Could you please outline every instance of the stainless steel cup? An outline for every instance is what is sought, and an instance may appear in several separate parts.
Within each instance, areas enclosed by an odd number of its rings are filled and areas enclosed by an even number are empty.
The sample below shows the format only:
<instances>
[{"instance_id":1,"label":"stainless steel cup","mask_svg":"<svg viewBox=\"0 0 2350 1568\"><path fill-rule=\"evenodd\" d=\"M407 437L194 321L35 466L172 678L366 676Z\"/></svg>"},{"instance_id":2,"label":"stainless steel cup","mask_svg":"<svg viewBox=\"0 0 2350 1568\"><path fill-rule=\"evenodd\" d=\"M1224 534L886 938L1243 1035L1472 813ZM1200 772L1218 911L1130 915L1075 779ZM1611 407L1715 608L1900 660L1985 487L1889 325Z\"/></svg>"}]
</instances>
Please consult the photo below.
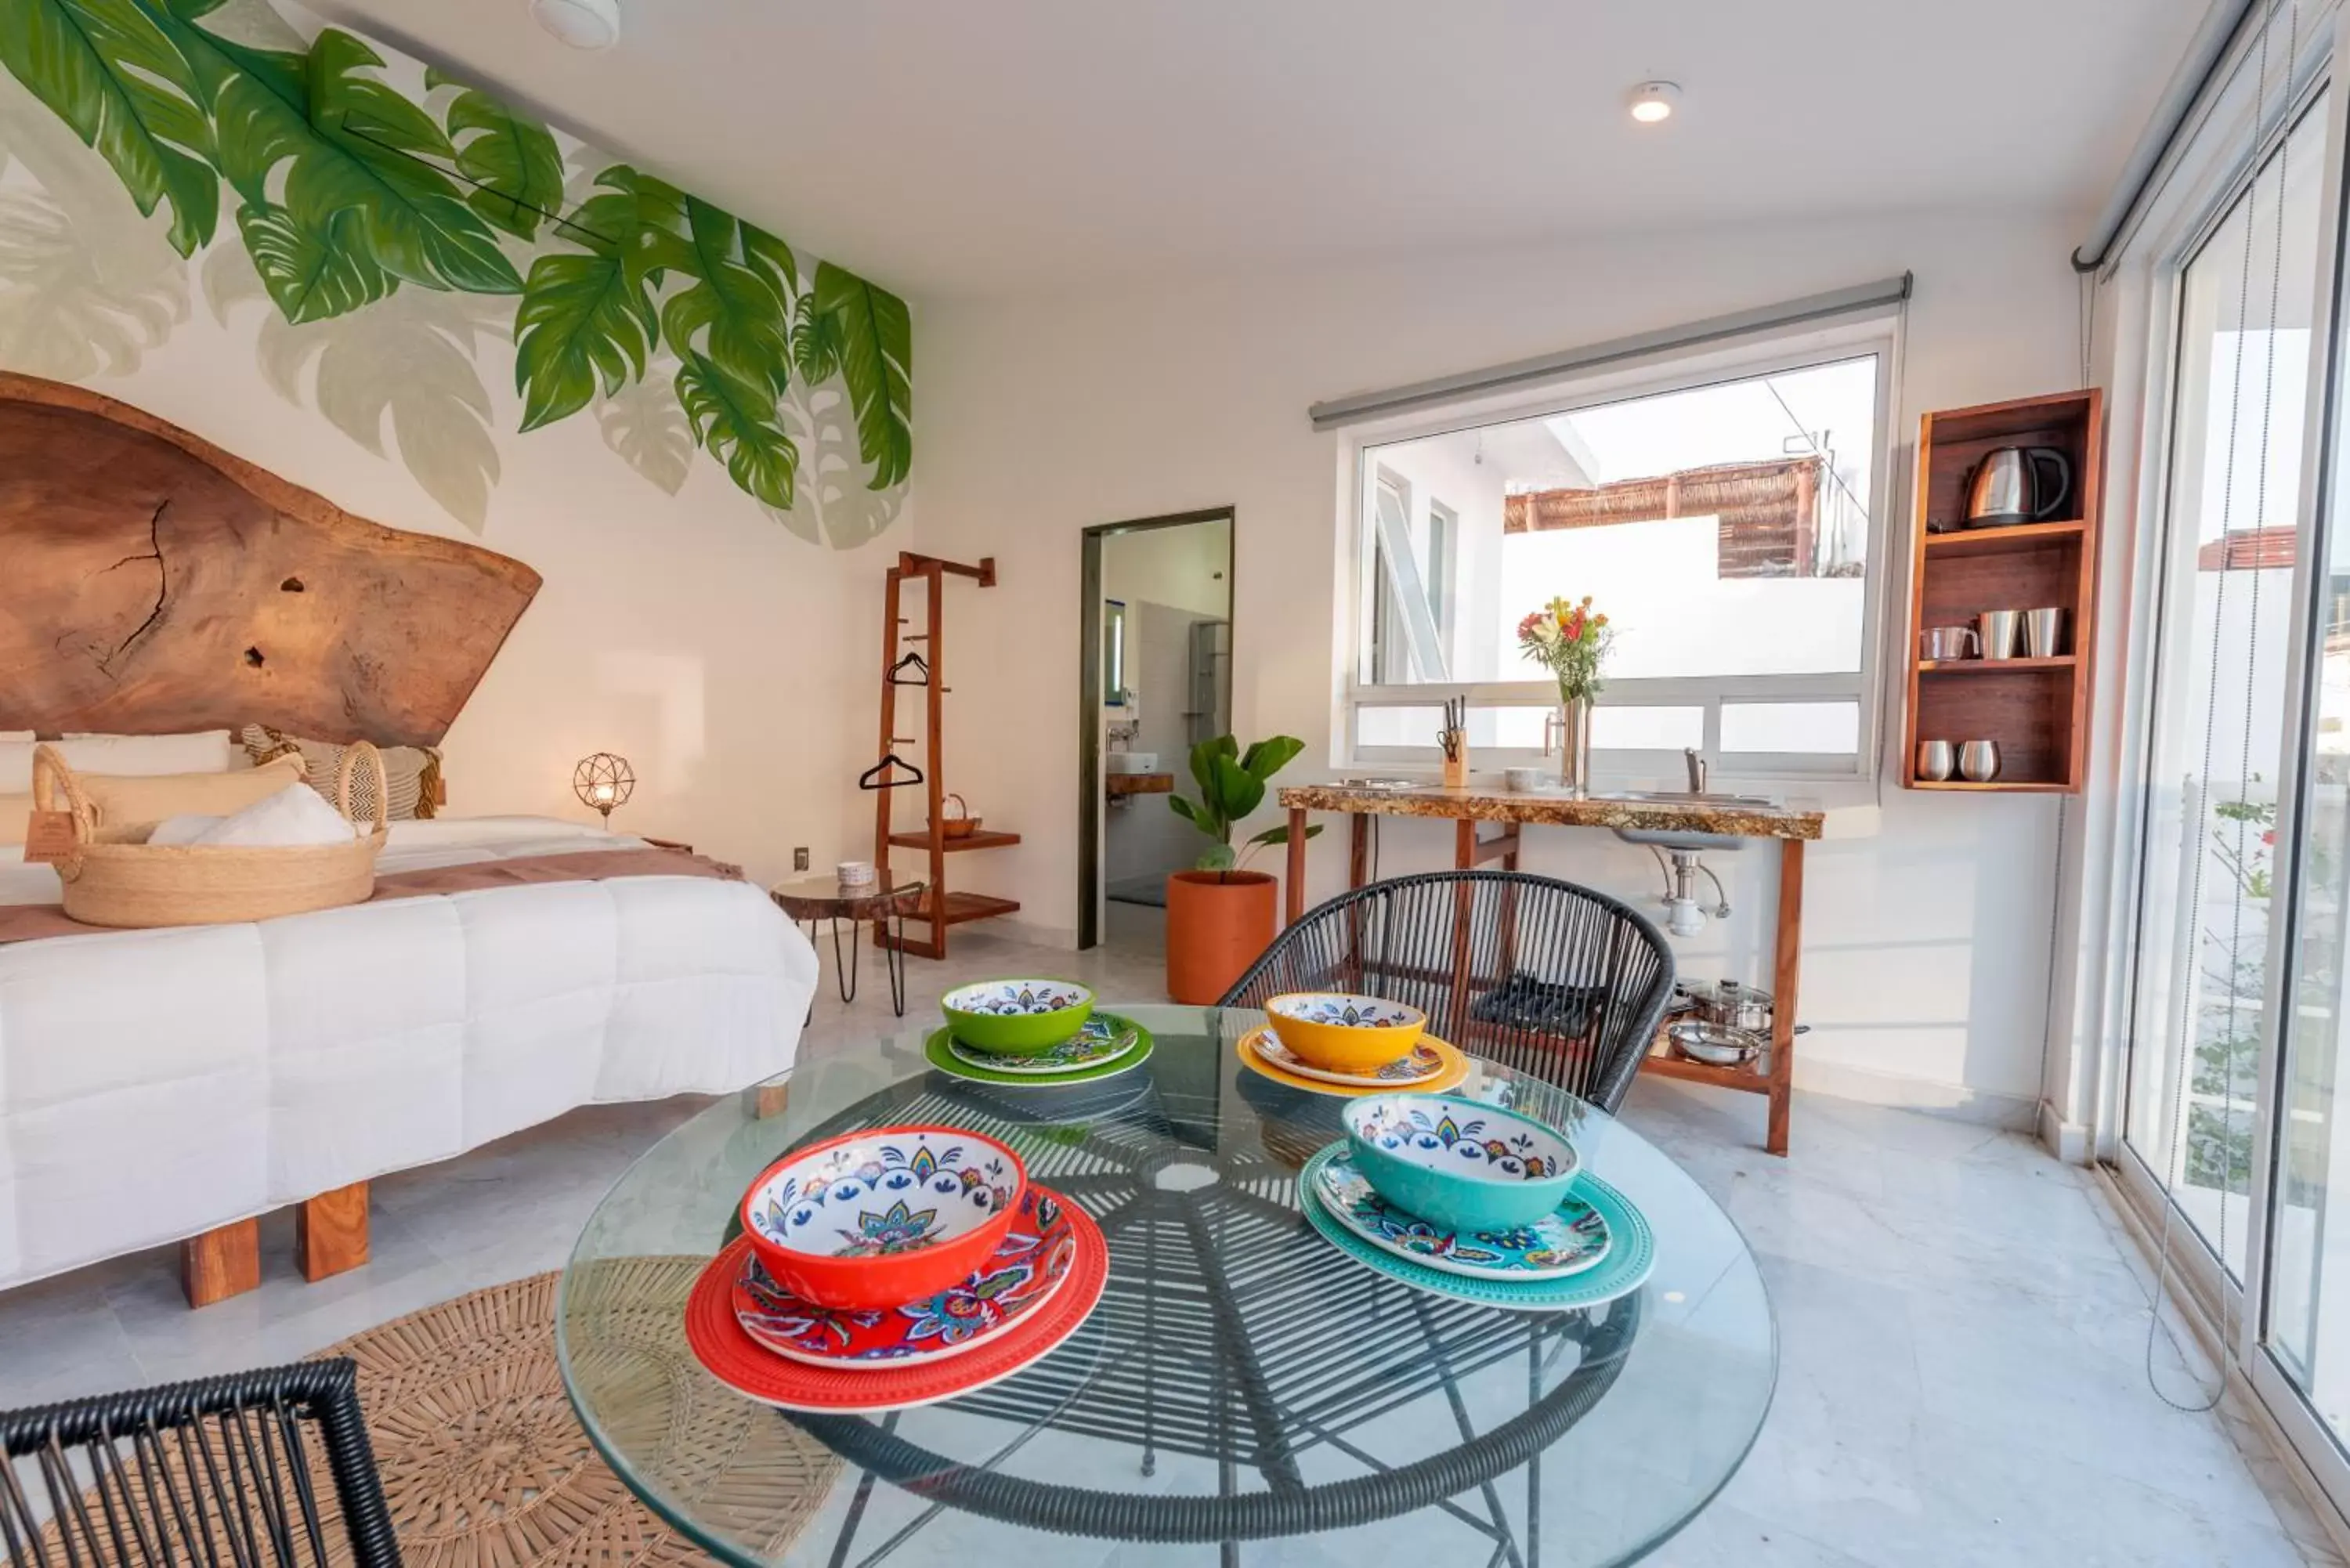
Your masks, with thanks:
<instances>
[{"instance_id":1,"label":"stainless steel cup","mask_svg":"<svg viewBox=\"0 0 2350 1568\"><path fill-rule=\"evenodd\" d=\"M1980 637L1981 657L1986 659L2007 659L2018 657L2024 613L2013 610L1993 610L1981 613L1976 618L1976 627Z\"/></svg>"},{"instance_id":2,"label":"stainless steel cup","mask_svg":"<svg viewBox=\"0 0 2350 1568\"><path fill-rule=\"evenodd\" d=\"M1955 751L1951 742L1946 740L1929 740L1918 742L1916 760L1916 774L1919 778L1935 782L1947 781L1951 777L1955 767Z\"/></svg>"},{"instance_id":3,"label":"stainless steel cup","mask_svg":"<svg viewBox=\"0 0 2350 1568\"><path fill-rule=\"evenodd\" d=\"M2024 643L2027 655L2035 659L2056 658L2064 651L2064 645L2067 612L2062 607L2033 608L2024 612Z\"/></svg>"},{"instance_id":4,"label":"stainless steel cup","mask_svg":"<svg viewBox=\"0 0 2350 1568\"><path fill-rule=\"evenodd\" d=\"M1979 652L1980 642L1973 628L1962 626L1948 626L1924 628L1920 634L1920 652L1923 659L1935 661L1954 660L1970 657L1970 645Z\"/></svg>"},{"instance_id":5,"label":"stainless steel cup","mask_svg":"<svg viewBox=\"0 0 2350 1568\"><path fill-rule=\"evenodd\" d=\"M1989 783L1997 777L2000 765L1999 749L1996 742L1989 740L1976 740L1963 742L1959 748L1958 758L1959 770L1962 777L1972 783Z\"/></svg>"}]
</instances>

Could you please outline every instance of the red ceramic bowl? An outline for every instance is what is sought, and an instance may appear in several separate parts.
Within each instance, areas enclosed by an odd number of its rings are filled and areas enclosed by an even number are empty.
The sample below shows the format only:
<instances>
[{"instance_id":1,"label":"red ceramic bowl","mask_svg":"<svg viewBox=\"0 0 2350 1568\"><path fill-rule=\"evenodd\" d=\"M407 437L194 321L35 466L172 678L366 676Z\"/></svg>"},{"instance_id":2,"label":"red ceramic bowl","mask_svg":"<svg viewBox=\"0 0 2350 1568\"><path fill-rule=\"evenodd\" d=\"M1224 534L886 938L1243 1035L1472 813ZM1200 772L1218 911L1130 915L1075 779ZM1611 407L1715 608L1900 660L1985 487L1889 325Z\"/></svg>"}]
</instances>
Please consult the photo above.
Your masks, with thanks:
<instances>
[{"instance_id":1,"label":"red ceramic bowl","mask_svg":"<svg viewBox=\"0 0 2350 1568\"><path fill-rule=\"evenodd\" d=\"M805 1302L838 1310L885 1310L935 1295L974 1273L998 1249L1012 1225L1028 1180L1024 1163L1009 1147L982 1135L945 1127L910 1126L855 1132L795 1151L769 1166L752 1185L740 1205L743 1234L775 1282Z\"/></svg>"}]
</instances>

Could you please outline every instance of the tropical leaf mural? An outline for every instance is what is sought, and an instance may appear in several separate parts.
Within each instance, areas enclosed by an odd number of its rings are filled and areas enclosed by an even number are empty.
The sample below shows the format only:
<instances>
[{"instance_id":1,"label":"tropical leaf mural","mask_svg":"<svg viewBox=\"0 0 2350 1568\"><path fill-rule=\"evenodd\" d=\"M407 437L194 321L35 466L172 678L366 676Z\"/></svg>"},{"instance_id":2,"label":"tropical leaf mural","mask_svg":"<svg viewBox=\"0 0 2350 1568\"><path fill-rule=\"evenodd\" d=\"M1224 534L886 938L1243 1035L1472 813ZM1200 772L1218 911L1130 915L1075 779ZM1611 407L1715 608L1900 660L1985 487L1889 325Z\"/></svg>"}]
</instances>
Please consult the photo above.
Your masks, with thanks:
<instances>
[{"instance_id":1,"label":"tropical leaf mural","mask_svg":"<svg viewBox=\"0 0 2350 1568\"><path fill-rule=\"evenodd\" d=\"M911 326L903 300L826 261L807 271L785 240L627 163L574 169L549 128L440 71L393 64L359 36L328 26L301 49L255 47L216 30L222 0L0 0L0 63L111 171L139 214L155 215L182 257L216 244L238 244L284 323L297 329L381 309L405 288L510 301L521 431L536 431L594 407L607 445L672 493L693 450L707 452L740 489L779 515L793 514L814 402L846 402L866 491L890 492L906 482L911 464ZM450 347L406 327L338 339L354 346L406 343L447 387L430 403L347 398L337 422L369 430L389 411L406 436L447 409L438 446L463 455L433 493L480 527L479 475L496 478L469 431L484 410L463 397ZM827 452L826 493L837 497L843 453ZM650 374L667 385L639 395Z\"/></svg>"}]
</instances>

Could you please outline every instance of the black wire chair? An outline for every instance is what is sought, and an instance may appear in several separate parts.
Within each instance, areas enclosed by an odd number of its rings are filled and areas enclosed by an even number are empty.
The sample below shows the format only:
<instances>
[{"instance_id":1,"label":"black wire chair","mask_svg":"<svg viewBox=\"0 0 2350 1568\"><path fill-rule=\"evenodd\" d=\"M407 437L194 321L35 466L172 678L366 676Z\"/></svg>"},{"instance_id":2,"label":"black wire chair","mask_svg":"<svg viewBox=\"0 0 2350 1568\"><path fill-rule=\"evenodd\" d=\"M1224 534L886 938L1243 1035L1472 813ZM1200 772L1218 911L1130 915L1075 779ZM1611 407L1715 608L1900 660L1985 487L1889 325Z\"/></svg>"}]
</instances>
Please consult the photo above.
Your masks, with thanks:
<instances>
[{"instance_id":1,"label":"black wire chair","mask_svg":"<svg viewBox=\"0 0 2350 1568\"><path fill-rule=\"evenodd\" d=\"M400 1552L359 1407L354 1362L345 1358L303 1363L0 1413L0 1534L10 1565L68 1568L201 1565L204 1568L322 1568L330 1562L365 1568L398 1568ZM332 1508L319 1496L313 1466L321 1456L335 1490ZM29 1492L19 1466L35 1477Z\"/></svg>"},{"instance_id":2,"label":"black wire chair","mask_svg":"<svg viewBox=\"0 0 2350 1568\"><path fill-rule=\"evenodd\" d=\"M1611 1113L1617 1108L1653 1039L1673 989L1676 965L1663 937L1647 918L1616 898L1567 882L1511 871L1454 870L1409 876L1357 888L1313 909L1281 934L1222 1000L1221 1005L1255 1007L1285 991L1357 991L1418 1007L1429 1014L1430 1032L1476 1054L1556 1085Z\"/></svg>"}]
</instances>

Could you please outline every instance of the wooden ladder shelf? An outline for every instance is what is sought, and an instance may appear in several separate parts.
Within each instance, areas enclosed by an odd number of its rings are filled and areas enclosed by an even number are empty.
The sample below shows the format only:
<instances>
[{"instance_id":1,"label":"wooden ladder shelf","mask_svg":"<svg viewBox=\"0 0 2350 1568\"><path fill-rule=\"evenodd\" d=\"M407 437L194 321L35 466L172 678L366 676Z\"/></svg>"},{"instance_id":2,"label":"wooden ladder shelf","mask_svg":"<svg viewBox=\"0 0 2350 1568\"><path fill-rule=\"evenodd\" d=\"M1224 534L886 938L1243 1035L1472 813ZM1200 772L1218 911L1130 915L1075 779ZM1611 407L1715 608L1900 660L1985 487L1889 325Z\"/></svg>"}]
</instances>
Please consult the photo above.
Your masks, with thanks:
<instances>
[{"instance_id":1,"label":"wooden ladder shelf","mask_svg":"<svg viewBox=\"0 0 2350 1568\"><path fill-rule=\"evenodd\" d=\"M903 950L936 960L945 957L950 926L1017 911L1017 901L982 894L948 890L947 855L1018 845L1018 834L989 829L951 840L945 837L943 810L946 794L942 744L943 698L946 694L943 612L945 581L950 576L969 577L984 588L997 582L993 556L972 566L904 551L887 575L880 688L879 757L888 758L915 739L898 732L897 695L901 687L924 686L920 763L928 812L927 826L921 830L892 831L892 802L898 789L884 786L876 792L875 867L888 879L892 847L927 849L928 868L920 901L906 915ZM924 632L907 635L901 592L910 580L925 586ZM899 671L911 651L921 655L921 680L902 680ZM885 945L897 942L884 920L875 921L875 940ZM927 925L927 940L910 929Z\"/></svg>"}]
</instances>

